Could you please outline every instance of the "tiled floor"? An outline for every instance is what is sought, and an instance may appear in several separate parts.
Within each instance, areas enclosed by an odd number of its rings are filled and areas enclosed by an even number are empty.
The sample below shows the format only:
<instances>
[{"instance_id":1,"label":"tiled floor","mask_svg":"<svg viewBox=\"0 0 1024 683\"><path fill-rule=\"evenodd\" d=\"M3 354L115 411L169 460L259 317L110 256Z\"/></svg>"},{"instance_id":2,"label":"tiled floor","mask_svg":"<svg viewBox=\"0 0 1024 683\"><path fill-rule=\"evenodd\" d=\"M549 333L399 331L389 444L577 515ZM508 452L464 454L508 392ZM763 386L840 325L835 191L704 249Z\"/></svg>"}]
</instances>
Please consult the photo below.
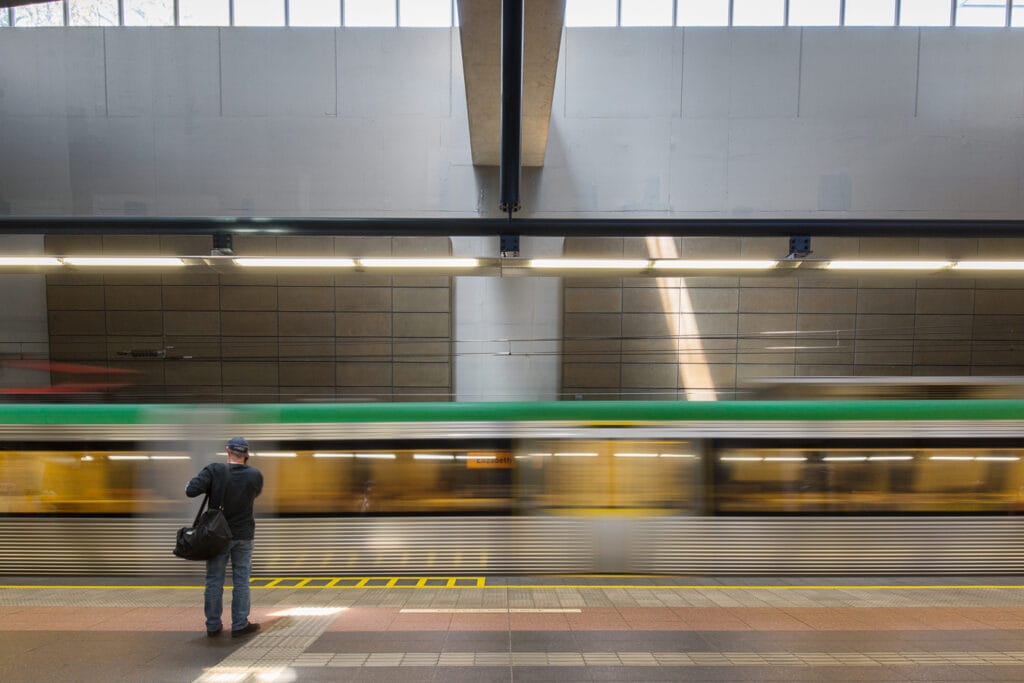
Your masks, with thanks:
<instances>
[{"instance_id":1,"label":"tiled floor","mask_svg":"<svg viewBox=\"0 0 1024 683\"><path fill-rule=\"evenodd\" d=\"M173 581L80 579L0 579L0 681L163 681L240 682L389 681L771 681L1024 681L1024 580L976 577L856 579L724 579L660 577L485 577L464 587L377 583L276 581L273 588L254 580L252 618L265 626L259 634L243 639L207 638L203 629L202 589L195 579Z\"/></svg>"}]
</instances>

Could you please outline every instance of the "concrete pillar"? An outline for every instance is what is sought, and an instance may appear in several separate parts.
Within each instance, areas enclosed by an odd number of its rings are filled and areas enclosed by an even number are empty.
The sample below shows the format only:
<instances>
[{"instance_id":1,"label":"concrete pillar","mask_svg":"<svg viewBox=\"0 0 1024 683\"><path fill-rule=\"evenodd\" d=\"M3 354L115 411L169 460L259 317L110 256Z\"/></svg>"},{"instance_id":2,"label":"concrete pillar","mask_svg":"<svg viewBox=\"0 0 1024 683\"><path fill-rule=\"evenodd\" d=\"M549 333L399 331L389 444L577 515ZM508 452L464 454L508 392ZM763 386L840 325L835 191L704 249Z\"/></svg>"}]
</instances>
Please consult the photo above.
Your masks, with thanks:
<instances>
[{"instance_id":1,"label":"concrete pillar","mask_svg":"<svg viewBox=\"0 0 1024 683\"><path fill-rule=\"evenodd\" d=\"M553 277L463 277L454 278L455 354L455 401L557 400L561 382L560 340L561 336L561 279ZM452 237L453 256L497 256L499 248L497 237ZM563 239L559 237L522 237L521 252L523 258L561 257Z\"/></svg>"}]
</instances>

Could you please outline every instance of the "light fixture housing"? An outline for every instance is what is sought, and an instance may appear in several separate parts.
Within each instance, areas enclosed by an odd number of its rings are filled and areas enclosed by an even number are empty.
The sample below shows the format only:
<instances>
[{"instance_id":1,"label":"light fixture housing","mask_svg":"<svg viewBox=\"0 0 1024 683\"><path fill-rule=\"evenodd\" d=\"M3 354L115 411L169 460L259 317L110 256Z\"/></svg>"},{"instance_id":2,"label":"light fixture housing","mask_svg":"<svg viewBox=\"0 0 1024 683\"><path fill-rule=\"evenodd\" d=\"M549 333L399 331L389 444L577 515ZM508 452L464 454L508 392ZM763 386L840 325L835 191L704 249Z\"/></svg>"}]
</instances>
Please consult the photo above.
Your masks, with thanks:
<instances>
[{"instance_id":1,"label":"light fixture housing","mask_svg":"<svg viewBox=\"0 0 1024 683\"><path fill-rule=\"evenodd\" d=\"M653 262L653 269L694 270L765 270L777 267L779 262L777 260L757 259L658 259Z\"/></svg>"},{"instance_id":2,"label":"light fixture housing","mask_svg":"<svg viewBox=\"0 0 1024 683\"><path fill-rule=\"evenodd\" d=\"M475 258L442 258L359 258L358 263L361 267L372 268L474 268L479 266L479 259Z\"/></svg>"},{"instance_id":3,"label":"light fixture housing","mask_svg":"<svg viewBox=\"0 0 1024 683\"><path fill-rule=\"evenodd\" d=\"M269 257L265 258L232 258L234 264L243 267L254 267L301 268L343 268L355 266L355 260L350 258L336 258Z\"/></svg>"},{"instance_id":4,"label":"light fixture housing","mask_svg":"<svg viewBox=\"0 0 1024 683\"><path fill-rule=\"evenodd\" d=\"M650 267L651 261L647 259L575 259L553 258L551 259L531 259L527 264L530 268L543 269L569 269L642 270Z\"/></svg>"},{"instance_id":5,"label":"light fixture housing","mask_svg":"<svg viewBox=\"0 0 1024 683\"><path fill-rule=\"evenodd\" d=\"M829 270L863 270L922 271L941 270L952 267L952 262L932 260L925 261L905 260L842 260L838 259L829 261L824 267Z\"/></svg>"},{"instance_id":6,"label":"light fixture housing","mask_svg":"<svg viewBox=\"0 0 1024 683\"><path fill-rule=\"evenodd\" d=\"M186 265L184 260L179 257L163 257L105 256L81 257L73 256L62 259L65 264L85 267L178 267Z\"/></svg>"},{"instance_id":7,"label":"light fixture housing","mask_svg":"<svg viewBox=\"0 0 1024 683\"><path fill-rule=\"evenodd\" d=\"M62 264L59 258L47 256L2 256L0 259L0 267L9 266L21 267L30 266L60 266Z\"/></svg>"},{"instance_id":8,"label":"light fixture housing","mask_svg":"<svg viewBox=\"0 0 1024 683\"><path fill-rule=\"evenodd\" d=\"M953 263L953 270L979 270L984 271L1017 270L1024 270L1024 261L1002 261L980 260L976 261L968 260Z\"/></svg>"}]
</instances>

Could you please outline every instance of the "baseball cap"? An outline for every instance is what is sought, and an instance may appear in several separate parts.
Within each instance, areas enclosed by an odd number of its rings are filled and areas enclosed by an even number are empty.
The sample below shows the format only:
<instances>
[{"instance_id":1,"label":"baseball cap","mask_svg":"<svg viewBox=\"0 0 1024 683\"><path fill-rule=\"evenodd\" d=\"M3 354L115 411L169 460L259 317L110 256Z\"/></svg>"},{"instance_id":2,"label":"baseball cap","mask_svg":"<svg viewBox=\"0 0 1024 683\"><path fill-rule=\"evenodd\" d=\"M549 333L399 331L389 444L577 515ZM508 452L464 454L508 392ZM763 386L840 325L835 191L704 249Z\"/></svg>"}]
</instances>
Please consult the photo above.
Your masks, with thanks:
<instances>
[{"instance_id":1,"label":"baseball cap","mask_svg":"<svg viewBox=\"0 0 1024 683\"><path fill-rule=\"evenodd\" d=\"M228 449L237 452L248 453L249 447L247 440L241 437L234 437L229 440L226 445Z\"/></svg>"}]
</instances>

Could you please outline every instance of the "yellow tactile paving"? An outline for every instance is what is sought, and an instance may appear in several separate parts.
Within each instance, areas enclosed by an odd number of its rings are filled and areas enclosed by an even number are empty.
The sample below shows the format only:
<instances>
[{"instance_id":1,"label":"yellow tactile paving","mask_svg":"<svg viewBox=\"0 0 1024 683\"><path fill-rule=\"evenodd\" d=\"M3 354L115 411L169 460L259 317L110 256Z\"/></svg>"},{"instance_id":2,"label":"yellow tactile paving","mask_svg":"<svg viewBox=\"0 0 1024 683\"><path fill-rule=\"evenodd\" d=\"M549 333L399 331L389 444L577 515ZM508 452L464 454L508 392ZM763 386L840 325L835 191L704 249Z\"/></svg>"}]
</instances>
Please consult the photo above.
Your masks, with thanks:
<instances>
[{"instance_id":1,"label":"yellow tactile paving","mask_svg":"<svg viewBox=\"0 0 1024 683\"><path fill-rule=\"evenodd\" d=\"M250 586L254 588L286 588L290 589L309 588L476 588L488 588L485 577L440 577L436 576L422 577L381 577L254 577L250 579Z\"/></svg>"}]
</instances>

